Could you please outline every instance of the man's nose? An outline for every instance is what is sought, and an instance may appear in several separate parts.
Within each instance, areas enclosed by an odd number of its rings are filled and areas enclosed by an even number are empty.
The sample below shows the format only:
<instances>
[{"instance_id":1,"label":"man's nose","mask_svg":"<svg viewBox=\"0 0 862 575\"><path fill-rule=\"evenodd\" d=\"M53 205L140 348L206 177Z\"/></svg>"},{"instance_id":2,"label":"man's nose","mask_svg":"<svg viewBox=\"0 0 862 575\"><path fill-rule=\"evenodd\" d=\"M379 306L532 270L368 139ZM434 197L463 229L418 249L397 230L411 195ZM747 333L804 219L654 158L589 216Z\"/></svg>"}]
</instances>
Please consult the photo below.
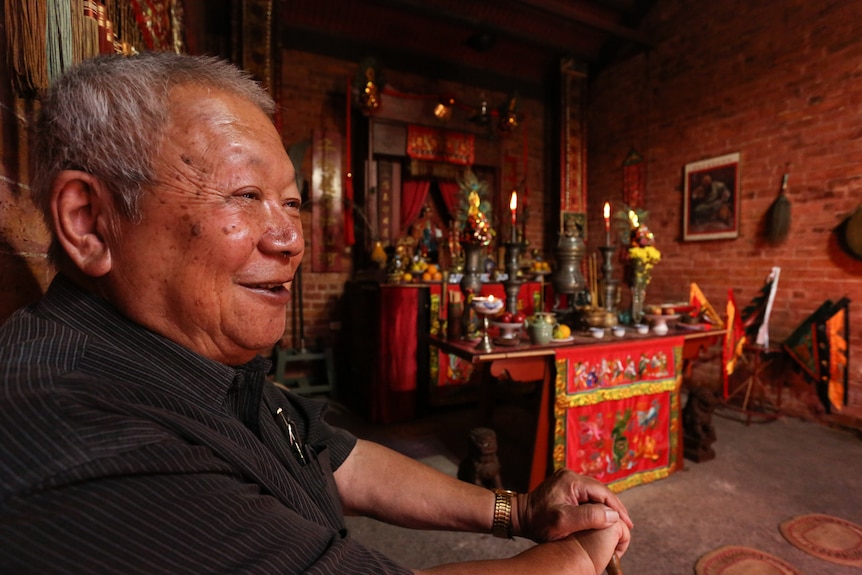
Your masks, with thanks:
<instances>
[{"instance_id":1,"label":"man's nose","mask_svg":"<svg viewBox=\"0 0 862 575\"><path fill-rule=\"evenodd\" d=\"M263 252L291 257L301 253L304 248L304 241L301 222L298 214L285 213L285 208L280 206L266 209L265 224L266 228L260 239L260 248Z\"/></svg>"}]
</instances>

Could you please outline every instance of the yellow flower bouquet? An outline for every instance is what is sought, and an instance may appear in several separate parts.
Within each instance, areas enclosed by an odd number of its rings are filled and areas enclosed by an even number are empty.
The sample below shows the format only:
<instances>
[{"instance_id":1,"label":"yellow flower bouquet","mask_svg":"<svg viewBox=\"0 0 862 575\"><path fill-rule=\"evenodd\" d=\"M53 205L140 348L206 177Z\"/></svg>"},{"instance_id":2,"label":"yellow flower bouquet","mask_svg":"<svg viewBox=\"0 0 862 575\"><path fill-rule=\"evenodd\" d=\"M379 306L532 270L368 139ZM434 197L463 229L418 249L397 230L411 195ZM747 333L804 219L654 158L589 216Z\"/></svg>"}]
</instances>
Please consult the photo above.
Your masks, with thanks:
<instances>
[{"instance_id":1,"label":"yellow flower bouquet","mask_svg":"<svg viewBox=\"0 0 862 575\"><path fill-rule=\"evenodd\" d=\"M632 262L634 278L636 282L640 280L644 286L648 284L650 280L650 273L652 269L661 259L661 252L655 247L650 245L645 247L637 246L633 246L629 248L628 253L629 260Z\"/></svg>"},{"instance_id":2,"label":"yellow flower bouquet","mask_svg":"<svg viewBox=\"0 0 862 575\"><path fill-rule=\"evenodd\" d=\"M631 225L630 245L627 253L630 264L630 281L632 297L632 320L637 323L643 318L643 309L646 287L650 282L652 269L661 259L661 253L654 245L655 238L652 232L644 225L640 223L638 218L634 211L629 211L629 218Z\"/></svg>"}]
</instances>

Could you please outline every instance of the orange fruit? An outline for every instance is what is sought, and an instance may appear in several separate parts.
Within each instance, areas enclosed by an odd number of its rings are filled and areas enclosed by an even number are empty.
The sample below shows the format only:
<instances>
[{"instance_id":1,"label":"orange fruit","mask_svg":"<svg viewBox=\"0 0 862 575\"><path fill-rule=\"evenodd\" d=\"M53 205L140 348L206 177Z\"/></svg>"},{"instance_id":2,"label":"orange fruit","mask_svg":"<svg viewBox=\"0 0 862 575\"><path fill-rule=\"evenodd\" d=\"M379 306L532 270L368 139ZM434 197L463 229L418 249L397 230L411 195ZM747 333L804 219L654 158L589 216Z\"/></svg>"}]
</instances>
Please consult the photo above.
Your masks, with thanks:
<instances>
[{"instance_id":1,"label":"orange fruit","mask_svg":"<svg viewBox=\"0 0 862 575\"><path fill-rule=\"evenodd\" d=\"M438 271L434 273L432 277L433 281L442 281L442 273Z\"/></svg>"},{"instance_id":2,"label":"orange fruit","mask_svg":"<svg viewBox=\"0 0 862 575\"><path fill-rule=\"evenodd\" d=\"M422 274L422 281L427 282L431 281L432 277L433 277L431 273L427 271Z\"/></svg>"}]
</instances>

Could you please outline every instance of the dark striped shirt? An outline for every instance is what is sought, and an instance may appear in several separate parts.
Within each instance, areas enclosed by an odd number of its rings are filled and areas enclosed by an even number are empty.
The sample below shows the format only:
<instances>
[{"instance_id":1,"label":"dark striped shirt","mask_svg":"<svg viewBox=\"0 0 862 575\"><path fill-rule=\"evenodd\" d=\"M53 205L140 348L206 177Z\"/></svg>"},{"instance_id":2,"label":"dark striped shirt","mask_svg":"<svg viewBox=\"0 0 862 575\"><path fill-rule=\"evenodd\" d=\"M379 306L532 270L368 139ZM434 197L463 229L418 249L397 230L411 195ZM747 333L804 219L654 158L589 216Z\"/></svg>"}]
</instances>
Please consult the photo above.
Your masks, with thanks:
<instances>
[{"instance_id":1,"label":"dark striped shirt","mask_svg":"<svg viewBox=\"0 0 862 575\"><path fill-rule=\"evenodd\" d=\"M58 275L43 300L14 314L0 329L0 573L257 573L382 574L411 572L348 538L332 473L355 446L354 437L323 422L325 403L284 393L264 379L269 363L261 357L237 368L213 362L126 319L107 304ZM289 426L299 440L292 446Z\"/></svg>"}]
</instances>

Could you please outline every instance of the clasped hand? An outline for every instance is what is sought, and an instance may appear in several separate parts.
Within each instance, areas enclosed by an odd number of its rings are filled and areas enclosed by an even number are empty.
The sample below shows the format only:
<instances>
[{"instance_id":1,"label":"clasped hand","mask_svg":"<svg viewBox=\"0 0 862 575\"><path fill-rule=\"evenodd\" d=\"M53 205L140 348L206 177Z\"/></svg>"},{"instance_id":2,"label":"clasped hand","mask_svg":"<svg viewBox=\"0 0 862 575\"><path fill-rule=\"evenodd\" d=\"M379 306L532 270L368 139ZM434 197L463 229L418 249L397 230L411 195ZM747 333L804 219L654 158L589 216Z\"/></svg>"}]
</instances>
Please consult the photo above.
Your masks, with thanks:
<instances>
[{"instance_id":1,"label":"clasped hand","mask_svg":"<svg viewBox=\"0 0 862 575\"><path fill-rule=\"evenodd\" d=\"M628 547L633 524L627 510L618 497L606 486L597 480L563 469L556 472L530 493L518 496L513 509L513 533L538 542L558 541L575 534L596 530L611 530L603 540L620 533L613 549L621 557Z\"/></svg>"}]
</instances>

